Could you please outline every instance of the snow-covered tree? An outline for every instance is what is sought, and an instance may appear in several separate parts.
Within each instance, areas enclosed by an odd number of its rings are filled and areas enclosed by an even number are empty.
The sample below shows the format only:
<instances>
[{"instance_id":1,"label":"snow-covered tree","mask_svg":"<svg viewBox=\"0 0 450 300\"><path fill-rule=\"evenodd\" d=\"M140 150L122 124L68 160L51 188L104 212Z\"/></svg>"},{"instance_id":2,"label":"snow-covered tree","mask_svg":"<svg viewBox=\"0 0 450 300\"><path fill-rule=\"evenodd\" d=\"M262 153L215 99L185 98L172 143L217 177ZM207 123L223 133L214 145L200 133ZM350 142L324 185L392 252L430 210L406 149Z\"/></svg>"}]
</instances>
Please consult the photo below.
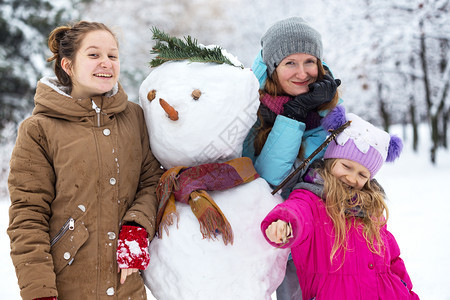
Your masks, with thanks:
<instances>
[{"instance_id":1,"label":"snow-covered tree","mask_svg":"<svg viewBox=\"0 0 450 300\"><path fill-rule=\"evenodd\" d=\"M47 45L47 36L55 26L62 25L74 17L75 12L70 1L24 0L1 0L0 5L0 119L0 130L9 122L19 122L25 114L30 113L33 102L33 96L36 82L42 75L51 70L51 65L44 63L49 55Z\"/></svg>"},{"instance_id":2,"label":"snow-covered tree","mask_svg":"<svg viewBox=\"0 0 450 300\"><path fill-rule=\"evenodd\" d=\"M328 0L323 0L323 13L328 21L328 29L324 30L330 42L337 46L332 58L338 71L342 72L345 104L351 110L364 116L371 121L383 125L387 131L390 125L396 123L408 123L413 125L412 145L416 150L419 137L417 127L418 122L429 121L433 145L431 152L431 160L435 162L435 154L438 147L446 146L447 129L449 110L448 88L450 76L449 58L450 18L448 0L364 0L348 0L345 5Z\"/></svg>"},{"instance_id":3,"label":"snow-covered tree","mask_svg":"<svg viewBox=\"0 0 450 300\"><path fill-rule=\"evenodd\" d=\"M446 0L436 0L434 1L423 1L420 5L420 13L417 20L419 30L417 39L419 46L418 56L423 74L422 79L424 87L427 112L427 116L430 126L432 143L431 152L431 162L436 163L436 152L439 147L447 147L447 130L450 112L450 99L449 95L450 81L450 1Z\"/></svg>"}]
</instances>

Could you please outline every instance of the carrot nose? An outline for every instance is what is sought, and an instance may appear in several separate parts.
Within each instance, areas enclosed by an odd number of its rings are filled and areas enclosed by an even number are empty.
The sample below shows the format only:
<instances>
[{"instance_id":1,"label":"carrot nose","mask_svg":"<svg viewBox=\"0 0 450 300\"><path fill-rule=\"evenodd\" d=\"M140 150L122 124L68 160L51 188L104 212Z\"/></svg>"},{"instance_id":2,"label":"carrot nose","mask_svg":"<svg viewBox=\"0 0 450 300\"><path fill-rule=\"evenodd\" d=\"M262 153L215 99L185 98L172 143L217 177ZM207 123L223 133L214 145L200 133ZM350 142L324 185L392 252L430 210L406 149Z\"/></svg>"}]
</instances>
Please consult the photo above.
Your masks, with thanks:
<instances>
[{"instance_id":1,"label":"carrot nose","mask_svg":"<svg viewBox=\"0 0 450 300\"><path fill-rule=\"evenodd\" d=\"M171 105L167 103L164 99L160 98L159 101L161 106L168 115L169 118L174 121L178 120L178 113Z\"/></svg>"}]
</instances>

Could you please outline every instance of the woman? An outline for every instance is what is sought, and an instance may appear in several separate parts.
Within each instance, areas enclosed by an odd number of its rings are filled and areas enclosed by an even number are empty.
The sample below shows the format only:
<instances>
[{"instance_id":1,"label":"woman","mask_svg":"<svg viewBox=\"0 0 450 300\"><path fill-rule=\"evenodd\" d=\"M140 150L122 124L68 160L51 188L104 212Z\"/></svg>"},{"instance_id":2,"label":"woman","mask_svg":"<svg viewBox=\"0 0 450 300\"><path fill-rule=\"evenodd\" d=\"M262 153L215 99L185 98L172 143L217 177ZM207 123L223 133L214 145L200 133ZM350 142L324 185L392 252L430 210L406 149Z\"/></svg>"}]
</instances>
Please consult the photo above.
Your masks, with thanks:
<instances>
[{"instance_id":1,"label":"woman","mask_svg":"<svg viewBox=\"0 0 450 300\"><path fill-rule=\"evenodd\" d=\"M137 269L145 269L149 260L147 246L155 231L155 218L158 204L155 195L155 189L161 174L160 165L151 152L142 110L140 106L127 100L127 96L118 82L120 67L118 41L110 29L101 23L80 21L72 26L59 26L49 35L49 47L53 55L48 61L55 61L54 70L57 77L45 77L38 82L35 98L35 107L31 116L21 124L11 159L11 168L8 181L11 200L10 219L8 231L11 241L11 255L16 271L23 299L95 299L109 296L113 299L146 299L145 287ZM127 246L130 242L140 246L132 252Z\"/></svg>"},{"instance_id":2,"label":"woman","mask_svg":"<svg viewBox=\"0 0 450 300\"><path fill-rule=\"evenodd\" d=\"M340 83L339 79L334 80L330 71L323 62L323 49L320 33L306 23L302 18L292 17L278 22L271 26L261 39L262 49L253 64L252 69L260 83L260 107L258 111L258 120L251 130L244 143L243 156L249 157L253 160L256 171L271 185L277 186L288 176L290 172L314 151L327 138L327 133L320 125L321 118L325 116L329 110L335 107L339 101L337 89ZM287 266L286 277L277 292L277 299L300 299L301 293L295 267L290 259ZM285 199L289 195L290 187L286 185L281 194ZM323 157L323 151L314 158ZM299 181L295 177L292 182Z\"/></svg>"},{"instance_id":3,"label":"woman","mask_svg":"<svg viewBox=\"0 0 450 300\"><path fill-rule=\"evenodd\" d=\"M261 104L258 113L258 120L245 141L243 155L252 158L259 174L271 184L276 186L289 174L297 158L301 161L312 153L325 139L327 134L320 126L320 120L328 111L336 106L339 100L337 90L340 80L334 80L327 67L322 64L322 43L320 34L306 23L302 18L293 17L278 22L268 29L261 39L262 49L251 68L259 80L262 88L260 92ZM300 153L300 146L304 147Z\"/></svg>"}]
</instances>

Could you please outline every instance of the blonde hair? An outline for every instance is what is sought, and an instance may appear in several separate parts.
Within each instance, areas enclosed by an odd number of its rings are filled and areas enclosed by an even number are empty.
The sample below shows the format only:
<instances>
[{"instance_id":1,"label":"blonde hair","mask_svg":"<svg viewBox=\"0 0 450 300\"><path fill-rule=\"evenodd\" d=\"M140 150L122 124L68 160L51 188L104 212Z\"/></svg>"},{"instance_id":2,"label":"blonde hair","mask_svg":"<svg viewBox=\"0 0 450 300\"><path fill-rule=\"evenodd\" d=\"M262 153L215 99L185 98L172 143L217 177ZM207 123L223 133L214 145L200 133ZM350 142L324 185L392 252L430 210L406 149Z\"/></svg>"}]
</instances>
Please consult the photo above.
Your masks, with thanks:
<instances>
[{"instance_id":1,"label":"blonde hair","mask_svg":"<svg viewBox=\"0 0 450 300\"><path fill-rule=\"evenodd\" d=\"M324 194L326 209L328 214L333 221L334 229L334 243L331 251L330 258L331 262L338 251L342 251L343 255L342 265L345 259L345 254L347 250L347 231L353 226L363 226L363 236L370 251L377 254L381 255L384 250L384 243L380 232L382 227L386 224L389 214L387 206L384 201L385 195L380 186L374 181L369 180L361 190L354 190L344 185L341 181L331 174L331 170L338 159L326 159L324 168L318 170L324 181ZM359 211L363 214L358 218L361 222L357 221L349 211Z\"/></svg>"},{"instance_id":2,"label":"blonde hair","mask_svg":"<svg viewBox=\"0 0 450 300\"><path fill-rule=\"evenodd\" d=\"M93 31L103 30L109 32L114 38L118 46L118 40L115 34L107 26L102 23L83 21L73 24L75 25L60 26L56 28L50 33L48 41L48 46L53 55L47 59L48 62L55 61L54 66L54 71L60 83L64 86L72 87L72 82L71 78L63 69L61 65L61 60L65 57L69 59L73 65L76 54L80 46L82 41L87 34Z\"/></svg>"}]
</instances>

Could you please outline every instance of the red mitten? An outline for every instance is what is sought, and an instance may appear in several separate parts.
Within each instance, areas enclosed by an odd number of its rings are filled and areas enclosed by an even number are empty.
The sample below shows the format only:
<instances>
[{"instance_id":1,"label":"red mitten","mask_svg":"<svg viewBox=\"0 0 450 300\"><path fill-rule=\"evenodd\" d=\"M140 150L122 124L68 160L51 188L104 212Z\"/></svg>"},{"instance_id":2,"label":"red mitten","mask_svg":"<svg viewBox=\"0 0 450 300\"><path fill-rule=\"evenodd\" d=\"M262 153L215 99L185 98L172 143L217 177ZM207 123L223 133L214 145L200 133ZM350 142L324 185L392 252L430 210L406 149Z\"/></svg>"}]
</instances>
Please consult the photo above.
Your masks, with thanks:
<instances>
[{"instance_id":1,"label":"red mitten","mask_svg":"<svg viewBox=\"0 0 450 300\"><path fill-rule=\"evenodd\" d=\"M124 225L121 230L119 236L117 250L117 258L118 264L120 269L126 269L135 268L145 270L149 264L150 258L148 250L149 241L147 237L147 232L144 228L136 226Z\"/></svg>"},{"instance_id":2,"label":"red mitten","mask_svg":"<svg viewBox=\"0 0 450 300\"><path fill-rule=\"evenodd\" d=\"M32 300L57 300L57 297L44 297L42 298L35 298Z\"/></svg>"}]
</instances>

